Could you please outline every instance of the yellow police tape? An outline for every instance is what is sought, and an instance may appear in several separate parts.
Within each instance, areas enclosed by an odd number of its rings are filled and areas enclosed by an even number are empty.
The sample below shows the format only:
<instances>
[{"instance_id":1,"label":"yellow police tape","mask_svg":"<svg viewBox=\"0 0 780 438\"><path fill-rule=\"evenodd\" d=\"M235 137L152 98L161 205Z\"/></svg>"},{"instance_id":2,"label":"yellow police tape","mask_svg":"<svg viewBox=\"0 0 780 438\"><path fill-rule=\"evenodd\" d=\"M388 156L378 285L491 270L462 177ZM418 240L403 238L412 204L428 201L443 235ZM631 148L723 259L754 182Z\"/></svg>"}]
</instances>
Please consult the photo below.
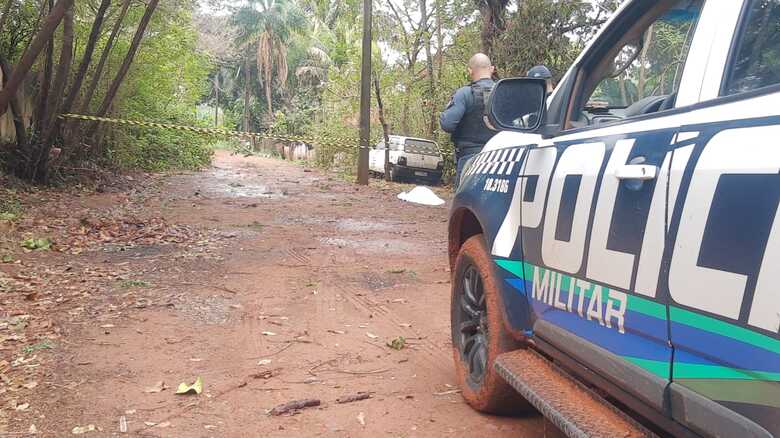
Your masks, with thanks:
<instances>
[{"instance_id":1,"label":"yellow police tape","mask_svg":"<svg viewBox=\"0 0 780 438\"><path fill-rule=\"evenodd\" d=\"M184 131L210 135L243 138L254 138L267 139L290 142L300 142L324 146L336 146L359 147L359 140L356 138L334 137L321 135L317 138L313 137L288 135L281 135L238 131L214 128L206 128L142 121L119 119L73 114L61 114L60 118L126 125Z\"/></svg>"}]
</instances>

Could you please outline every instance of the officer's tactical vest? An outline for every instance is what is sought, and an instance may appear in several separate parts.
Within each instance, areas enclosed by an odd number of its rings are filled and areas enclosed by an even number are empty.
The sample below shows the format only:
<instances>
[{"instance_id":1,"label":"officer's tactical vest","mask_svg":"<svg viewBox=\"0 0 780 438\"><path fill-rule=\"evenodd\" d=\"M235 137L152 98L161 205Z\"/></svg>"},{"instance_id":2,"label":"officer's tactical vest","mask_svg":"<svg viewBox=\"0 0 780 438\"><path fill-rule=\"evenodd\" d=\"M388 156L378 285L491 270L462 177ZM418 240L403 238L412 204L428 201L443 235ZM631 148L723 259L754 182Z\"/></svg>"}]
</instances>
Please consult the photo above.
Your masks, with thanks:
<instances>
[{"instance_id":1,"label":"officer's tactical vest","mask_svg":"<svg viewBox=\"0 0 780 438\"><path fill-rule=\"evenodd\" d=\"M456 147L466 147L479 145L483 145L494 136L496 132L490 129L486 124L486 117L489 99L492 89L492 85L488 86L482 85L478 82L472 82L470 85L473 97L473 105L467 109L452 137Z\"/></svg>"}]
</instances>

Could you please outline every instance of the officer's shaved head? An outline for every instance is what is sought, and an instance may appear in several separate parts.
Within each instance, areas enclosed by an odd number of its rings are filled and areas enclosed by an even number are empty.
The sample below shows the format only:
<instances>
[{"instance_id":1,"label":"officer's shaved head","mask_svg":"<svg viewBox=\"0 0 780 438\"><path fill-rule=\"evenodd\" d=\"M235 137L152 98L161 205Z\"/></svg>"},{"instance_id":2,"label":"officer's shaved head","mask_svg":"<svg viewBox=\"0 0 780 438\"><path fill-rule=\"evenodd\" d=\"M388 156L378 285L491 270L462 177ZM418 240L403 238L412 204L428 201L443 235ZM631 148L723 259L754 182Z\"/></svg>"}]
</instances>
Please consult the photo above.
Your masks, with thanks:
<instances>
[{"instance_id":1,"label":"officer's shaved head","mask_svg":"<svg viewBox=\"0 0 780 438\"><path fill-rule=\"evenodd\" d=\"M473 69L481 69L488 68L492 66L491 62L488 56L483 53L476 53L470 58L469 63L469 67Z\"/></svg>"},{"instance_id":2,"label":"officer's shaved head","mask_svg":"<svg viewBox=\"0 0 780 438\"><path fill-rule=\"evenodd\" d=\"M483 53L475 53L470 59L468 65L469 74L472 80L474 81L485 78L491 78L494 68L489 57Z\"/></svg>"}]
</instances>

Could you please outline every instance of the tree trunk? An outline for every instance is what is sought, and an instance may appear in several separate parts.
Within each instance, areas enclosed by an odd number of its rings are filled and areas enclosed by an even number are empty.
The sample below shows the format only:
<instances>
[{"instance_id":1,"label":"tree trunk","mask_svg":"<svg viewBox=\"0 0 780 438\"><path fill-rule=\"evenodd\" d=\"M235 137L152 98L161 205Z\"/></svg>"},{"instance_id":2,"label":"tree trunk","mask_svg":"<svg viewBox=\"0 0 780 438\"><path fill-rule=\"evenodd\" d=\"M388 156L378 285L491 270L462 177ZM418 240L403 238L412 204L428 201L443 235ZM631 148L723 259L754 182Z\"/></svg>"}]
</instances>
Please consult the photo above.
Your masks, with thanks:
<instances>
[{"instance_id":1,"label":"tree trunk","mask_svg":"<svg viewBox=\"0 0 780 438\"><path fill-rule=\"evenodd\" d=\"M428 21L427 0L419 0L421 17L420 22L421 29L426 30L423 32L425 55L426 53L426 66L429 86L428 95L426 99L426 104L430 116L427 131L428 136L433 138L436 128L436 112L434 107L436 99L436 84L433 69L433 61L431 47L431 34L427 31L428 25Z\"/></svg>"},{"instance_id":2,"label":"tree trunk","mask_svg":"<svg viewBox=\"0 0 780 438\"><path fill-rule=\"evenodd\" d=\"M79 112L83 114L88 112L89 106L96 90L102 75L103 70L107 62L115 40L121 29L122 23L125 17L130 4L132 0L125 0L113 28L96 68L89 86L79 108Z\"/></svg>"},{"instance_id":3,"label":"tree trunk","mask_svg":"<svg viewBox=\"0 0 780 438\"><path fill-rule=\"evenodd\" d=\"M438 65L437 80L439 84L441 83L443 68L443 50L444 40L442 32L442 26L443 26L441 13L442 5L443 0L436 0L436 12L435 16L436 24L437 52L437 63Z\"/></svg>"},{"instance_id":4,"label":"tree trunk","mask_svg":"<svg viewBox=\"0 0 780 438\"><path fill-rule=\"evenodd\" d=\"M505 11L509 0L476 0L479 9L483 19L481 33L481 37L482 51L487 55L492 58L494 45L496 39L505 29Z\"/></svg>"},{"instance_id":5,"label":"tree trunk","mask_svg":"<svg viewBox=\"0 0 780 438\"><path fill-rule=\"evenodd\" d=\"M268 70L269 74L265 74L264 83L265 95L267 104L268 118L269 121L274 119L272 96L272 89L271 91L272 83L272 66L270 65L263 66ZM274 59L273 52L274 49L273 44L273 40L269 35L268 42L269 59L272 60Z\"/></svg>"},{"instance_id":6,"label":"tree trunk","mask_svg":"<svg viewBox=\"0 0 780 438\"><path fill-rule=\"evenodd\" d=\"M381 97L380 85L378 77L375 73L374 78L374 85L377 102L378 112L379 119L382 127L385 146L384 153L384 172L386 181L391 181L389 149L390 145L389 138L389 129L384 114L384 109Z\"/></svg>"},{"instance_id":7,"label":"tree trunk","mask_svg":"<svg viewBox=\"0 0 780 438\"><path fill-rule=\"evenodd\" d=\"M652 24L646 31L644 40L639 59L640 63L639 75L637 85L637 100L640 100L646 96L644 94L646 82L646 71L647 55L653 35L654 27Z\"/></svg>"},{"instance_id":8,"label":"tree trunk","mask_svg":"<svg viewBox=\"0 0 780 438\"><path fill-rule=\"evenodd\" d=\"M38 98L38 105L35 117L35 130L42 133L48 123L48 113L49 91L52 83L53 67L54 37L53 33L46 44L43 75L40 80L40 92ZM49 0L49 8L53 8L53 0Z\"/></svg>"},{"instance_id":9,"label":"tree trunk","mask_svg":"<svg viewBox=\"0 0 780 438\"><path fill-rule=\"evenodd\" d=\"M249 106L251 93L251 81L250 60L250 56L248 52L245 56L244 69L244 93L243 124L243 128L244 132L250 132L250 108Z\"/></svg>"},{"instance_id":10,"label":"tree trunk","mask_svg":"<svg viewBox=\"0 0 780 438\"><path fill-rule=\"evenodd\" d=\"M91 61L97 41L98 41L106 13L111 3L111 0L102 0L97 12L85 50L83 57L64 104L61 111L64 113L70 112L73 105L81 90L82 85Z\"/></svg>"},{"instance_id":11,"label":"tree trunk","mask_svg":"<svg viewBox=\"0 0 780 438\"><path fill-rule=\"evenodd\" d=\"M326 26L331 30L335 29L338 19L340 15L342 4L342 0L335 0L331 6L330 10L327 15L325 21Z\"/></svg>"},{"instance_id":12,"label":"tree trunk","mask_svg":"<svg viewBox=\"0 0 780 438\"><path fill-rule=\"evenodd\" d=\"M25 151L27 144L27 135L26 128L24 124L24 119L23 108L17 93L10 99L10 106L15 130L17 145L17 151ZM3 75L3 87L5 87L9 77L12 73L12 69L6 59L0 55L0 69L2 69Z\"/></svg>"},{"instance_id":13,"label":"tree trunk","mask_svg":"<svg viewBox=\"0 0 780 438\"><path fill-rule=\"evenodd\" d=\"M160 0L150 0L142 17L128 51L122 64L109 88L103 101L96 114L99 118L106 115L114 100L134 59L147 27ZM97 124L88 132L87 137L91 137L96 130Z\"/></svg>"},{"instance_id":14,"label":"tree trunk","mask_svg":"<svg viewBox=\"0 0 780 438\"><path fill-rule=\"evenodd\" d=\"M54 129L57 124L57 119L62 103L62 98L66 85L72 61L73 54L74 32L74 16L73 5L65 11L63 23L63 30L60 55L58 60L57 71L51 90L46 120L48 124L43 126L44 132L42 137L44 145L50 146Z\"/></svg>"},{"instance_id":15,"label":"tree trunk","mask_svg":"<svg viewBox=\"0 0 780 438\"><path fill-rule=\"evenodd\" d=\"M618 80L619 84L619 88L622 104L625 108L629 105L628 100L625 74L621 74Z\"/></svg>"},{"instance_id":16,"label":"tree trunk","mask_svg":"<svg viewBox=\"0 0 780 438\"><path fill-rule=\"evenodd\" d=\"M54 139L55 129L58 124L58 116L62 101L61 97L64 93L72 61L74 37L74 17L73 4L64 13L61 49L57 71L51 92L48 108L47 125L44 125L44 130L41 141L33 155L34 162L30 163L27 178L43 183L47 183L49 174L49 156Z\"/></svg>"},{"instance_id":17,"label":"tree trunk","mask_svg":"<svg viewBox=\"0 0 780 438\"><path fill-rule=\"evenodd\" d=\"M11 99L16 94L39 54L53 34L63 17L66 10L73 6L74 0L59 0L46 18L41 28L34 38L30 46L20 60L13 72L6 85L0 92L0 116L4 115Z\"/></svg>"},{"instance_id":18,"label":"tree trunk","mask_svg":"<svg viewBox=\"0 0 780 438\"><path fill-rule=\"evenodd\" d=\"M9 14L14 0L6 0L6 3L2 13L2 16L0 16L0 34L1 34L7 20Z\"/></svg>"}]
</instances>

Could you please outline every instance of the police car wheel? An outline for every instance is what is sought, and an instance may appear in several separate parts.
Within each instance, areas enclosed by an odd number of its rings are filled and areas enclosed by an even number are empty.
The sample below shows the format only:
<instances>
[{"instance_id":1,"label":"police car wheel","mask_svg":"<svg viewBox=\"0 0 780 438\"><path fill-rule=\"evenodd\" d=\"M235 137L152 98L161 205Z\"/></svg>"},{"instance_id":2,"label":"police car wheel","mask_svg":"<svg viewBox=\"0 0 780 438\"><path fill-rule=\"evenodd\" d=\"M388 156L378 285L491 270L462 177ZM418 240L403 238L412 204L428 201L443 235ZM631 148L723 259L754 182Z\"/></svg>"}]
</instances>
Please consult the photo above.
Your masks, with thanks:
<instances>
[{"instance_id":1,"label":"police car wheel","mask_svg":"<svg viewBox=\"0 0 780 438\"><path fill-rule=\"evenodd\" d=\"M499 293L489 254L482 235L477 235L468 239L461 248L456 263L455 276L452 285L451 314L452 336L456 373L463 397L474 409L485 413L505 415L519 413L528 409L529 404L501 378L492 367L497 355L520 348L504 327L501 314Z\"/></svg>"}]
</instances>

